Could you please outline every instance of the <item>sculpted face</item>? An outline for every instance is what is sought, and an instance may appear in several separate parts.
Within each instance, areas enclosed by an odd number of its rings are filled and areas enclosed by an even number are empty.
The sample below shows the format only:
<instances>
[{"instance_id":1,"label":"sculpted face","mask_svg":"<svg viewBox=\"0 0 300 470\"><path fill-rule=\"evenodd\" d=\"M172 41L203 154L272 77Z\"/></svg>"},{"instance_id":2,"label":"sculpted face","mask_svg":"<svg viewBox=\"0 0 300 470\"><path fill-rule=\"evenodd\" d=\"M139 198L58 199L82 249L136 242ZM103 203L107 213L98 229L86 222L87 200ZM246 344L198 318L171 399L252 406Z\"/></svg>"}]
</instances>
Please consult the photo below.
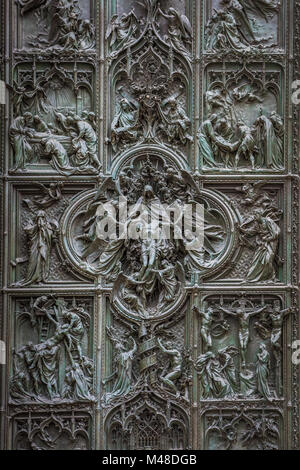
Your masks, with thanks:
<instances>
[{"instance_id":1,"label":"sculpted face","mask_svg":"<svg viewBox=\"0 0 300 470\"><path fill-rule=\"evenodd\" d=\"M130 108L128 100L124 99L122 99L121 102L121 108L125 111L129 110Z\"/></svg>"},{"instance_id":2,"label":"sculpted face","mask_svg":"<svg viewBox=\"0 0 300 470\"><path fill-rule=\"evenodd\" d=\"M27 123L27 125L31 123L33 120L32 115L29 113L24 113L24 120L26 125Z\"/></svg>"},{"instance_id":3,"label":"sculpted face","mask_svg":"<svg viewBox=\"0 0 300 470\"><path fill-rule=\"evenodd\" d=\"M154 194L152 186L148 185L146 185L144 191L144 195L145 197L150 199L150 198L154 197Z\"/></svg>"}]
</instances>

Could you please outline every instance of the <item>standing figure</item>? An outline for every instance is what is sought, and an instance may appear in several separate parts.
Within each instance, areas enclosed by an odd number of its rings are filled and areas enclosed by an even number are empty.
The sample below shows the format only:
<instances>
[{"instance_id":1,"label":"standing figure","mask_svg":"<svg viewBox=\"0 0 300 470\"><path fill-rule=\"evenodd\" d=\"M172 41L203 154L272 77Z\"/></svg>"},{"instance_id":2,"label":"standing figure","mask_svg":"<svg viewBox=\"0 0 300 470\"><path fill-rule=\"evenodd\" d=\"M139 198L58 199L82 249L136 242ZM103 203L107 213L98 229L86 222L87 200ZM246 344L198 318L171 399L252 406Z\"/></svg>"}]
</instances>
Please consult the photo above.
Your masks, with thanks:
<instances>
[{"instance_id":1,"label":"standing figure","mask_svg":"<svg viewBox=\"0 0 300 470\"><path fill-rule=\"evenodd\" d=\"M256 371L257 385L257 389L260 395L270 401L272 400L272 395L269 389L268 381L270 369L270 355L264 343L261 343L258 351L256 357Z\"/></svg>"},{"instance_id":2,"label":"standing figure","mask_svg":"<svg viewBox=\"0 0 300 470\"><path fill-rule=\"evenodd\" d=\"M211 350L212 346L211 329L213 321L213 308L209 307L207 311L200 311L195 305L193 308L194 312L198 313L201 317L201 335L204 343L205 351Z\"/></svg>"},{"instance_id":3,"label":"standing figure","mask_svg":"<svg viewBox=\"0 0 300 470\"><path fill-rule=\"evenodd\" d=\"M168 20L168 33L163 39L170 44L174 49L181 53L189 60L191 59L191 54L188 48L190 47L192 40L192 30L190 22L186 16L180 13L171 7L166 14L159 8L158 12L166 19Z\"/></svg>"},{"instance_id":4,"label":"standing figure","mask_svg":"<svg viewBox=\"0 0 300 470\"><path fill-rule=\"evenodd\" d=\"M138 134L137 130L139 114L139 103L131 97L122 95L120 102L117 106L116 113L112 122L111 127L111 142L114 150L116 151L118 146L120 142L133 142L137 140ZM118 90L122 93L122 87Z\"/></svg>"},{"instance_id":5,"label":"standing figure","mask_svg":"<svg viewBox=\"0 0 300 470\"><path fill-rule=\"evenodd\" d=\"M58 372L59 352L60 346L54 338L50 338L50 339L46 341L35 346L35 355L30 369L35 369L39 372L40 383L45 385L49 396L51 400L59 396L58 389L57 376Z\"/></svg>"},{"instance_id":6,"label":"standing figure","mask_svg":"<svg viewBox=\"0 0 300 470\"><path fill-rule=\"evenodd\" d=\"M271 343L273 351L277 364L281 363L280 362L281 352L282 351L281 344L282 328L284 320L294 309L290 308L283 310L280 309L280 304L276 302L272 310L271 306L269 310L269 315L271 319L272 323L271 338Z\"/></svg>"},{"instance_id":7,"label":"standing figure","mask_svg":"<svg viewBox=\"0 0 300 470\"><path fill-rule=\"evenodd\" d=\"M242 361L242 367L245 368L246 366L246 355L247 349L250 339L250 317L256 315L261 312L265 310L268 306L264 306L255 310L246 308L246 301L243 299L239 301L239 307L234 311L231 309L225 308L220 305L219 308L225 313L232 316L237 318L239 322L239 342Z\"/></svg>"},{"instance_id":8,"label":"standing figure","mask_svg":"<svg viewBox=\"0 0 300 470\"><path fill-rule=\"evenodd\" d=\"M36 347L30 340L26 345L22 347L18 352L14 351L15 359L15 375L12 376L11 383L12 388L11 391L11 395L15 398L22 398L34 395L38 396L40 393L39 381L39 377L38 373L36 369L31 367L34 358Z\"/></svg>"},{"instance_id":9,"label":"standing figure","mask_svg":"<svg viewBox=\"0 0 300 470\"><path fill-rule=\"evenodd\" d=\"M161 375L160 377L163 383L164 383L178 396L180 392L178 390L175 384L175 380L176 380L181 376L182 370L182 357L181 353L177 350L172 348L172 344L169 342L166 343L167 348L163 346L159 337L157 340L160 350L169 356L171 356L171 370L164 376Z\"/></svg>"},{"instance_id":10,"label":"standing figure","mask_svg":"<svg viewBox=\"0 0 300 470\"><path fill-rule=\"evenodd\" d=\"M163 123L160 127L166 133L169 142L173 142L175 140L179 140L184 146L187 140L192 141L193 139L191 135L189 135L188 130L190 126L190 120L187 115L183 107L178 100L179 94L175 93L177 94L165 99L161 104Z\"/></svg>"},{"instance_id":11,"label":"standing figure","mask_svg":"<svg viewBox=\"0 0 300 470\"><path fill-rule=\"evenodd\" d=\"M167 302L172 302L176 297L177 293L177 289L178 283L175 274L175 269L174 265L170 263L167 259L161 260L161 269L152 269L152 272L156 273L160 276L160 281L163 287L163 299Z\"/></svg>"},{"instance_id":12,"label":"standing figure","mask_svg":"<svg viewBox=\"0 0 300 470\"><path fill-rule=\"evenodd\" d=\"M210 118L203 122L201 126L198 131L197 138L198 136L199 153L203 160L204 165L210 167L214 167L218 165L215 159L215 147L216 137L214 129L214 125L216 124L218 118L216 114L212 114Z\"/></svg>"},{"instance_id":13,"label":"standing figure","mask_svg":"<svg viewBox=\"0 0 300 470\"><path fill-rule=\"evenodd\" d=\"M77 127L79 134L75 137L74 137L72 141L73 145L80 142L80 139L84 141L86 148L86 152L89 157L91 162L94 163L97 169L101 169L101 165L98 159L97 152L97 136L95 131L90 123L75 115L73 119L74 123Z\"/></svg>"},{"instance_id":14,"label":"standing figure","mask_svg":"<svg viewBox=\"0 0 300 470\"><path fill-rule=\"evenodd\" d=\"M49 275L50 261L50 254L52 245L58 230L58 224L56 220L47 216L46 212L42 210L38 210L32 221L24 228L29 240L29 258L26 276L24 280L19 282L18 285L25 286L29 285L35 282L39 283L41 282L45 283L47 280Z\"/></svg>"},{"instance_id":15,"label":"standing figure","mask_svg":"<svg viewBox=\"0 0 300 470\"><path fill-rule=\"evenodd\" d=\"M18 355L23 359L22 355L17 353L13 349L13 374L9 382L9 387L10 395L14 400L23 399L26 397L30 398L31 394L26 390L28 389L29 377L28 371L27 371L19 366Z\"/></svg>"},{"instance_id":16,"label":"standing figure","mask_svg":"<svg viewBox=\"0 0 300 470\"><path fill-rule=\"evenodd\" d=\"M69 329L67 336L68 341L68 345L70 352L74 348L78 353L79 359L81 360L83 358L81 344L85 329L84 328L83 323L79 315L69 310L64 310L64 318L67 322Z\"/></svg>"},{"instance_id":17,"label":"standing figure","mask_svg":"<svg viewBox=\"0 0 300 470\"><path fill-rule=\"evenodd\" d=\"M126 276L121 272L118 277L116 284L122 283L121 292L122 297L126 304L128 304L132 311L137 313L141 318L146 318L148 315L146 307L146 295L144 287L145 281L139 281L139 273L135 273L131 276Z\"/></svg>"},{"instance_id":18,"label":"standing figure","mask_svg":"<svg viewBox=\"0 0 300 470\"><path fill-rule=\"evenodd\" d=\"M282 118L279 114L274 111L272 113L271 111L269 118L273 126L277 142L278 155L279 157L277 162L274 158L273 164L279 164L280 168L284 167L283 166L283 162L284 140L284 123Z\"/></svg>"},{"instance_id":19,"label":"standing figure","mask_svg":"<svg viewBox=\"0 0 300 470\"><path fill-rule=\"evenodd\" d=\"M255 128L257 142L258 142L260 158L260 163L265 165L269 169L279 170L283 168L283 128L276 129L274 125L279 126L279 124L277 121L276 115L272 114L269 118L262 115L258 117L254 124ZM272 119L275 121L273 125ZM280 116L277 115L280 120Z\"/></svg>"},{"instance_id":20,"label":"standing figure","mask_svg":"<svg viewBox=\"0 0 300 470\"><path fill-rule=\"evenodd\" d=\"M247 236L251 237L256 236L256 241L257 247L256 252L252 261L252 264L247 275L247 280L251 282L268 281L276 281L276 274L274 266L275 257L277 252L280 234L281 232L280 228L276 222L271 217L260 212L257 212L254 216L254 226L247 227L248 223L239 227L240 231Z\"/></svg>"},{"instance_id":21,"label":"standing figure","mask_svg":"<svg viewBox=\"0 0 300 470\"><path fill-rule=\"evenodd\" d=\"M254 155L255 147L255 141L252 134L251 128L245 124L241 121L238 120L237 127L241 135L241 142L238 148L235 158L235 169L237 169L239 161L243 155L246 160L250 160L253 171L255 168L255 159Z\"/></svg>"},{"instance_id":22,"label":"standing figure","mask_svg":"<svg viewBox=\"0 0 300 470\"><path fill-rule=\"evenodd\" d=\"M132 336L128 337L132 344L131 348L129 341L123 340L120 338L116 330L110 327L106 329L108 337L114 345L115 353L115 360L114 360L116 367L114 372L108 377L102 380L104 385L115 377L116 379L111 392L106 393L105 398L105 403L116 397L125 396L132 390L132 367L134 356L137 350L137 346L135 341Z\"/></svg>"},{"instance_id":23,"label":"standing figure","mask_svg":"<svg viewBox=\"0 0 300 470\"><path fill-rule=\"evenodd\" d=\"M28 140L33 137L34 129L28 128L25 121L25 118L20 116L14 119L11 125L9 133L10 137L10 141L14 151L15 161L14 171L25 168L27 164L31 162L33 158L34 154L33 149L31 145Z\"/></svg>"}]
</instances>

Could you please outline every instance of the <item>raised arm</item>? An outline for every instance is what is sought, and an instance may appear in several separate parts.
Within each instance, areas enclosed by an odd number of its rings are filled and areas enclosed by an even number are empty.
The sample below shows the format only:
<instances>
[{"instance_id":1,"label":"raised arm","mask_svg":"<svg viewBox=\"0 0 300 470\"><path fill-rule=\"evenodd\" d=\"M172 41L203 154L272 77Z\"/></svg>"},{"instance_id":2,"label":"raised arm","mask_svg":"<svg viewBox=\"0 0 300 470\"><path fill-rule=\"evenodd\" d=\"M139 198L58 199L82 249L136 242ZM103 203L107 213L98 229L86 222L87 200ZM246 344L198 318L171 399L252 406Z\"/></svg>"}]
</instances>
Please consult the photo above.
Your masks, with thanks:
<instances>
[{"instance_id":1,"label":"raised arm","mask_svg":"<svg viewBox=\"0 0 300 470\"><path fill-rule=\"evenodd\" d=\"M44 310L45 313L49 320L55 324L56 326L60 325L58 324L60 323L55 320L54 319L47 310Z\"/></svg>"},{"instance_id":2,"label":"raised arm","mask_svg":"<svg viewBox=\"0 0 300 470\"><path fill-rule=\"evenodd\" d=\"M236 316L237 316L236 312L234 312L225 308L220 305L219 308L220 310L229 315Z\"/></svg>"},{"instance_id":3,"label":"raised arm","mask_svg":"<svg viewBox=\"0 0 300 470\"><path fill-rule=\"evenodd\" d=\"M198 307L194 305L193 307L193 311L201 316L204 316L205 315L203 311L201 311Z\"/></svg>"},{"instance_id":4,"label":"raised arm","mask_svg":"<svg viewBox=\"0 0 300 470\"><path fill-rule=\"evenodd\" d=\"M140 285L145 284L145 281L138 281L129 276L124 276L126 277L128 282L133 285Z\"/></svg>"},{"instance_id":5,"label":"raised arm","mask_svg":"<svg viewBox=\"0 0 300 470\"><path fill-rule=\"evenodd\" d=\"M130 338L133 344L133 350L132 348L131 352L133 355L137 350L137 346L135 341L133 337L131 335Z\"/></svg>"},{"instance_id":6,"label":"raised arm","mask_svg":"<svg viewBox=\"0 0 300 470\"><path fill-rule=\"evenodd\" d=\"M254 311L249 313L249 316L252 316L256 314L260 313L268 308L267 307L266 305Z\"/></svg>"},{"instance_id":7,"label":"raised arm","mask_svg":"<svg viewBox=\"0 0 300 470\"><path fill-rule=\"evenodd\" d=\"M290 313L294 312L294 308L292 307L290 307L286 309L281 312L283 316L283 318L287 317Z\"/></svg>"}]
</instances>

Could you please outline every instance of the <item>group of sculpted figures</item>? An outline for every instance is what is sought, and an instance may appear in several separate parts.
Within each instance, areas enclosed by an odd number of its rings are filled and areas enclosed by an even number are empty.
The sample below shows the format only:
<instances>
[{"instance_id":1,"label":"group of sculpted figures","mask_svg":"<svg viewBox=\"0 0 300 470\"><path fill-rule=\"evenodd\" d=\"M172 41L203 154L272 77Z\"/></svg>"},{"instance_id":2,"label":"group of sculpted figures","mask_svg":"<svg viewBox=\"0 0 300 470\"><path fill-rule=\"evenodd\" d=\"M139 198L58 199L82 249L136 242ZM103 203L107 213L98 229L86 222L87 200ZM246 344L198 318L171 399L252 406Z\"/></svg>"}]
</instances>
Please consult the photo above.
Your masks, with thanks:
<instances>
[{"instance_id":1,"label":"group of sculpted figures","mask_svg":"<svg viewBox=\"0 0 300 470\"><path fill-rule=\"evenodd\" d=\"M111 181L116 201L116 213L106 215L102 205L111 200L111 195L106 199L105 181L93 199L88 205L85 212L85 219L82 224L82 234L76 236L76 240L80 240L82 248L78 247L78 253L83 261L82 266L87 268L93 263L97 272L107 281L114 282L113 298L118 298L135 315L144 318L159 314L170 307L182 293L181 285L185 277L185 272L190 273L207 270L215 266L223 251L225 242L224 221L217 208L213 209L208 205L204 210L204 246L188 226L184 233L178 231L177 219L182 217L185 202L193 203L199 195L199 190L188 174L170 166L160 168L151 161L146 159L138 169L126 168L120 173L118 183ZM110 222L110 216L112 222L119 227L119 236L112 239L105 240L103 236L103 224ZM130 205L125 225L118 216L119 210L118 201L121 194ZM176 212L175 220L171 222L167 211ZM191 224L196 219L192 215ZM198 225L202 221L198 217Z\"/></svg>"},{"instance_id":2,"label":"group of sculpted figures","mask_svg":"<svg viewBox=\"0 0 300 470\"><path fill-rule=\"evenodd\" d=\"M264 399L270 402L277 398L280 393L274 384L274 377L270 385L271 361L275 361L276 375L280 374L280 369L282 358L282 336L283 324L288 315L294 312L294 308L282 309L279 300L260 307L249 307L247 299L243 298L233 303L231 307L222 305L202 311L196 307L192 309L200 316L201 326L200 332L203 343L204 353L194 361L194 366L200 378L203 399L230 399L237 398ZM129 334L125 337L112 327L108 327L107 334L114 347L113 373L102 381L105 387L112 381L111 391L104 393L103 403L106 407L110 402L129 395L138 387L145 371L139 375L138 370L134 365L138 359L138 348L136 340ZM169 392L179 397L182 391L180 384L184 370L183 352L170 341L164 341L159 337L154 337L155 348L168 360L163 368L157 368L156 372L158 383ZM232 317L237 323L238 337L236 346L229 345L219 349L214 339L229 332L230 326L224 315ZM253 362L249 362L250 327L250 321L255 316L257 320L251 324L258 332L260 339L257 343L256 354L251 353L251 358ZM240 361L240 367L238 364L237 357ZM193 363L190 357L189 362Z\"/></svg>"},{"instance_id":3,"label":"group of sculpted figures","mask_svg":"<svg viewBox=\"0 0 300 470\"><path fill-rule=\"evenodd\" d=\"M270 401L277 397L276 391L270 389L269 379L271 367L270 349L275 361L276 372L279 376L282 357L282 331L285 318L295 310L291 308L282 310L279 301L256 308L247 306L248 301L244 298L233 303L231 307L225 307L221 304L216 307L210 307L203 312L194 306L194 311L199 315L201 323L201 335L205 353L198 358L195 364L196 369L199 374L203 390L203 398L224 398L241 397L244 393L248 398L257 395ZM218 346L214 342L213 338L220 335L220 327L223 327L223 334L228 332L230 328L228 322L224 318L224 314L231 317L238 323L238 346L227 346L218 350ZM257 316L258 320L253 324L263 342L258 343L254 364L246 364L249 351L250 336L250 318ZM240 387L238 384L236 356L240 356L241 364L239 375ZM269 347L266 341L269 337ZM252 371L247 368L251 365Z\"/></svg>"},{"instance_id":4,"label":"group of sculpted figures","mask_svg":"<svg viewBox=\"0 0 300 470\"><path fill-rule=\"evenodd\" d=\"M265 341L258 345L253 373L248 373L246 356L250 339L250 318L264 312L263 321L268 325L271 349L278 367L281 361L282 348L281 343L283 320L294 310L290 308L282 310L278 301L258 308L247 308L247 301L241 298L235 307L230 308L219 305L217 309L209 307L206 311L200 311L196 306L193 310L201 316L201 335L205 352L195 362L195 367L200 376L200 380L203 388L203 398L222 398L228 399L239 396L253 397L257 396L272 401L276 396L269 386L270 364L270 353ZM92 372L92 364L89 358L82 354L82 338L90 316L80 307L75 306L71 308L61 299L56 301L50 311L48 297L42 296L31 302L29 311L21 312L29 317L32 327L38 331L41 342L36 344L29 342L15 353L14 373L10 386L12 400L27 400L31 399L42 401L60 398L79 400L93 400L90 391ZM137 379L133 370L133 362L136 358L137 346L135 339L131 336L125 342L114 328L107 328L108 335L114 346L115 367L112 375L103 380L104 385L114 379L111 391L106 393L104 399L105 403L126 395L134 389ZM164 345L161 339L156 339L157 348L170 359L168 368L164 367L159 377L162 384L169 391L179 397L178 381L183 373L183 362L182 353L168 341ZM223 314L231 316L238 321L238 347L228 346L216 352L213 344L214 326L225 322ZM60 365L61 350L64 350L66 360L69 364L65 370L64 383L59 385L58 373ZM238 385L236 364L234 359L238 354L241 358L240 385ZM260 318L254 325L260 331L265 328ZM49 335L51 325L55 327ZM44 338L45 330L49 336ZM229 330L228 323L224 329Z\"/></svg>"},{"instance_id":5,"label":"group of sculpted figures","mask_svg":"<svg viewBox=\"0 0 300 470\"><path fill-rule=\"evenodd\" d=\"M111 19L106 34L106 38L112 51L111 55L114 57L125 49L129 48L139 39L149 25L157 29L159 20L167 21L167 34L163 35L158 33L160 38L168 44L171 48L185 56L187 60L191 60L192 27L188 18L171 6L167 11L163 11L158 0L144 0L139 4L144 6L144 8L147 13L147 19L144 11L141 18L138 18L133 8L129 13L124 13L120 16L116 14Z\"/></svg>"},{"instance_id":6,"label":"group of sculpted figures","mask_svg":"<svg viewBox=\"0 0 300 470\"><path fill-rule=\"evenodd\" d=\"M179 98L183 92L182 86L174 93L164 99L157 97L153 107L151 104L151 117L149 117L143 95L139 96L135 98L125 91L121 85L118 90L118 99L114 117L111 126L111 141L114 152L127 145L139 142L145 140L149 132L150 126L153 138L157 137L166 138L168 143L185 145L194 140L189 133L191 122L185 110L184 105Z\"/></svg>"},{"instance_id":7,"label":"group of sculpted figures","mask_svg":"<svg viewBox=\"0 0 300 470\"><path fill-rule=\"evenodd\" d=\"M147 371L143 371L141 376L137 378L136 369L133 365L139 355L137 353L138 349L137 344L133 336L123 337L114 327L107 328L107 335L114 347L113 373L101 381L106 388L108 383L112 382L111 391L105 393L103 397L103 404L106 406L111 402L127 395L134 391L139 384L141 380L147 376ZM167 391L177 397L181 396L182 388L182 384L180 380L184 381L183 376L185 371L185 367L183 355L179 348L175 347L171 341L165 341L158 337L154 337L154 341L156 352L160 351L164 365L163 367L157 367L155 374L159 385Z\"/></svg>"},{"instance_id":8,"label":"group of sculpted figures","mask_svg":"<svg viewBox=\"0 0 300 470\"><path fill-rule=\"evenodd\" d=\"M35 48L44 49L53 52L81 50L88 50L94 47L95 43L95 30L89 19L82 19L82 13L78 0L17 0L20 7L21 14L25 19L29 12L34 11L37 19L37 26L40 31L36 34L33 34L28 37L28 43Z\"/></svg>"},{"instance_id":9,"label":"group of sculpted figures","mask_svg":"<svg viewBox=\"0 0 300 470\"><path fill-rule=\"evenodd\" d=\"M257 32L254 28L255 22L251 16L261 19L268 23L279 10L281 4L279 0L222 0L219 5L223 8L219 10L215 10L206 27L206 46L208 50L219 51L225 51L232 50L237 52L242 51L251 51L252 48L261 48L274 46L274 42L270 44L271 36L258 37Z\"/></svg>"},{"instance_id":10,"label":"group of sculpted figures","mask_svg":"<svg viewBox=\"0 0 300 470\"><path fill-rule=\"evenodd\" d=\"M95 113L84 110L79 116L74 110L66 110L65 113L54 110L55 125L42 119L40 115L34 115L28 111L24 112L23 116L16 117L13 121L10 128L10 140L14 151L15 161L15 165L12 171L24 171L29 164L38 163L38 159L41 154L46 158L49 158L51 166L59 173L66 176L76 173L98 173L101 167L98 157L97 148L97 139L95 119Z\"/></svg>"},{"instance_id":11,"label":"group of sculpted figures","mask_svg":"<svg viewBox=\"0 0 300 470\"><path fill-rule=\"evenodd\" d=\"M263 168L274 170L279 170L283 168L283 145L284 127L282 117L275 111L263 114L262 109L252 124L239 118L234 107L242 103L246 106L255 103L262 103L262 99L253 92L250 85L242 84L232 90L231 95L219 89L211 90L206 93L206 102L208 118L203 122L198 132L199 155L204 168L227 169L237 169L250 166L252 170Z\"/></svg>"},{"instance_id":12,"label":"group of sculpted figures","mask_svg":"<svg viewBox=\"0 0 300 470\"><path fill-rule=\"evenodd\" d=\"M216 210L206 206L204 247L193 246L194 240L186 234L184 240L143 237L128 241L120 238L103 245L97 237L103 218L99 209L105 200L100 190L87 208L82 234L77 237L84 243L80 258L86 263L97 260L99 273L108 281L113 281L113 299L119 296L128 309L140 319L148 319L168 309L179 296L186 273L199 272L214 266L224 247L224 223ZM242 395L261 397L271 401L275 396L269 385L271 351L278 365L281 361L281 338L284 319L292 309L282 310L278 304L249 309L245 300L240 300L237 307L219 305L220 319L212 308L202 312L195 308L201 318L201 335L205 352L193 364L200 376L204 398L230 398ZM39 337L38 343L29 342L15 352L14 373L10 387L12 400L35 399L40 401L57 399L76 400L93 400L91 393L93 367L89 358L83 354L81 343L88 325L89 315L81 308L67 305L62 299L47 307L47 298L41 296L30 307L29 318ZM199 151L205 167L238 169L241 160L253 169L264 167L274 170L283 168L283 120L275 111L264 115L262 111L251 125L238 118L234 108L236 104L262 104L263 100L249 85L244 83L232 90L231 97L217 89L206 93L208 116L198 131ZM19 116L14 118L9 132L15 158L14 171L23 171L30 164L37 163L37 146L43 156L48 157L53 168L64 176L88 172L98 173L101 168L97 153L95 114L89 111L53 110L54 123L42 118L40 114L23 110L21 100L17 105ZM185 145L193 140L190 131L191 124L182 95L184 89L179 86L177 91L157 100L150 124L143 100L119 87L116 107L111 126L111 142L114 152L151 136L163 136L169 144ZM180 209L184 203L197 201L197 189L184 173L171 166L156 167L148 160L138 170L127 168L120 173L119 180L121 191L133 205L127 221L127 229L150 232L149 216L155 207L158 214L161 203L175 205ZM39 7L39 20L49 22L49 32L35 37L40 47L69 50L91 49L94 43L94 31L89 21L82 19L77 0L19 0L22 16ZM229 46L241 50L256 42L248 12L254 9L267 21L279 8L276 0L223 0L224 11L216 13L209 22L208 49L223 49ZM246 244L255 237L255 253L245 281L253 282L276 281L275 263L280 235L278 215L268 207L243 220L238 228L240 240ZM60 198L57 194L37 206L25 228L29 244L29 256L17 259L13 264L28 262L25 278L17 283L20 287L34 283L46 283L49 277L51 249L57 237L59 228L57 221L47 213L48 202ZM108 335L115 349L115 368L112 375L103 380L104 384L114 381L110 391L106 393L104 402L129 394L137 380L133 364L139 348L133 336L124 341L111 329L107 329ZM189 20L173 8L163 11L156 0L145 0L144 5L148 13L146 25L151 21L156 29L158 17L167 22L167 33L163 40L173 49L189 59L192 34ZM114 55L130 47L143 32L143 24L132 9L128 14L112 17L106 36ZM183 373L182 351L157 336L156 349L170 360L159 376L160 384L178 396L178 383ZM223 314L234 318L238 325L238 346L227 346L215 353L211 329L216 322L224 333L230 328ZM250 319L262 312L265 316L255 324L261 336L270 334L270 347L263 340L257 348L254 371L247 370L247 357L250 338ZM37 98L38 109L48 111L41 89ZM236 361L239 354L241 365L238 381ZM63 372L61 366L62 353L68 365Z\"/></svg>"},{"instance_id":13,"label":"group of sculpted figures","mask_svg":"<svg viewBox=\"0 0 300 470\"><path fill-rule=\"evenodd\" d=\"M193 188L185 173L181 173L171 167L166 167L164 175L149 162L144 164L141 173L134 174L130 168L120 174L119 182L121 193L132 205L125 225L119 225L118 213L119 207L116 203L116 213L108 216L120 229L120 239L104 240L103 223L108 220L102 208L107 201L102 185L92 202L88 205L82 234L75 238L82 243L80 255L85 265L94 264L98 273L114 283L113 296L119 297L134 314L144 318L168 307L180 296L182 283L185 278L185 273L202 272L215 266L222 254L225 241L224 221L216 216L217 212L207 207L204 213L204 236L203 245L198 245L195 235L188 231L179 238L175 238L176 222L171 228L171 239L163 238L165 230L169 230L169 210L181 217L184 202L193 201L198 189ZM255 205L253 211L236 227L241 245L251 249L254 253L245 277L241 282L277 282L278 270L281 260L278 255L279 242L281 231L279 224L281 213L272 206L272 201L267 192L261 192L251 186L245 184L243 191L245 204ZM61 187L52 183L49 188L41 185L42 195L23 200L30 212L30 217L24 227L28 244L28 254L18 258L12 262L13 266L27 262L26 276L16 283L20 286L26 286L35 283L47 283L50 272L51 251L55 244L59 233L59 226L56 218L50 215L47 209L61 198ZM121 236L125 229L134 237L126 239ZM157 238L150 237L154 227L157 232ZM165 225L159 219L160 215L164 215Z\"/></svg>"},{"instance_id":14,"label":"group of sculpted figures","mask_svg":"<svg viewBox=\"0 0 300 470\"><path fill-rule=\"evenodd\" d=\"M39 339L37 343L29 342L14 352L14 373L10 383L10 393L13 401L49 401L65 399L70 400L83 400L94 401L91 391L93 378L93 364L89 357L83 354L83 339L85 332L89 326L90 316L83 308L76 305L69 306L63 299L51 299L43 296L31 301L28 311L23 311L18 314L30 319L31 325Z\"/></svg>"}]
</instances>

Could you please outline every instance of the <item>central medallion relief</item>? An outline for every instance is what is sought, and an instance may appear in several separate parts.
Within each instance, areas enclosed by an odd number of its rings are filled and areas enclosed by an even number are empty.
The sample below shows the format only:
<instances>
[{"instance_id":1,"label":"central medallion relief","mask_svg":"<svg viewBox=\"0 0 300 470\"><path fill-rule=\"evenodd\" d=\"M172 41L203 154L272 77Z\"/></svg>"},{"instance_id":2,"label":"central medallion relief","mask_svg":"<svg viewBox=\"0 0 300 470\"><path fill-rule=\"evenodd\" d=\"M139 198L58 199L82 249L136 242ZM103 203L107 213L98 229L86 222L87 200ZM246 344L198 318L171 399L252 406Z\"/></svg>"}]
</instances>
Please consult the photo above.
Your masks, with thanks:
<instances>
[{"instance_id":1,"label":"central medallion relief","mask_svg":"<svg viewBox=\"0 0 300 470\"><path fill-rule=\"evenodd\" d=\"M132 319L144 319L166 317L183 301L185 292L184 286L193 276L206 277L216 272L231 255L235 247L234 226L239 220L223 196L222 200L217 192L200 189L190 174L156 155L147 154L133 157L119 168L115 178L107 177L103 179L97 191L89 191L75 198L64 214L61 226L61 244L65 254L77 270L90 277L101 277L108 284L113 283L112 297L117 308Z\"/></svg>"}]
</instances>

